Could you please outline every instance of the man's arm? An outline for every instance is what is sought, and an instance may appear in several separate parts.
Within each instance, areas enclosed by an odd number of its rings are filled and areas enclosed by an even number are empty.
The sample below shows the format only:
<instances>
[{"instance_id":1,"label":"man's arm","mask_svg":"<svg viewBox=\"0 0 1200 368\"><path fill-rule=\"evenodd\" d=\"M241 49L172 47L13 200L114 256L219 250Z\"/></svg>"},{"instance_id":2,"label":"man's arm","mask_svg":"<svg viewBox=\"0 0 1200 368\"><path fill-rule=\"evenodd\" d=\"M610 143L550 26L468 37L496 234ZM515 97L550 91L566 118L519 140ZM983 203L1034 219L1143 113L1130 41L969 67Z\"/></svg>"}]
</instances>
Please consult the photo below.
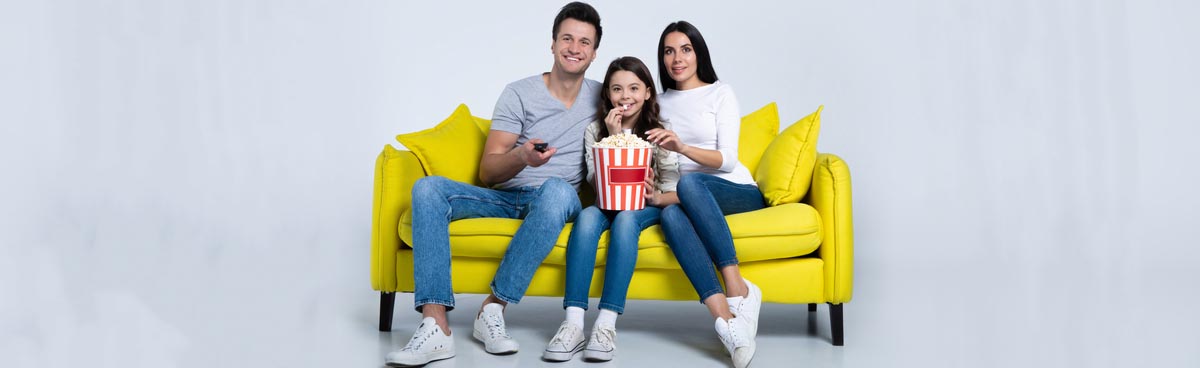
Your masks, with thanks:
<instances>
[{"instance_id":1,"label":"man's arm","mask_svg":"<svg viewBox=\"0 0 1200 368\"><path fill-rule=\"evenodd\" d=\"M544 152L539 152L534 149L533 143L543 143L542 139L534 138L529 140L523 145L514 147L519 135L503 131L491 130L488 135L480 165L479 177L485 186L491 186L511 179L527 166L537 167L546 163L557 152L557 148L551 147Z\"/></svg>"}]
</instances>

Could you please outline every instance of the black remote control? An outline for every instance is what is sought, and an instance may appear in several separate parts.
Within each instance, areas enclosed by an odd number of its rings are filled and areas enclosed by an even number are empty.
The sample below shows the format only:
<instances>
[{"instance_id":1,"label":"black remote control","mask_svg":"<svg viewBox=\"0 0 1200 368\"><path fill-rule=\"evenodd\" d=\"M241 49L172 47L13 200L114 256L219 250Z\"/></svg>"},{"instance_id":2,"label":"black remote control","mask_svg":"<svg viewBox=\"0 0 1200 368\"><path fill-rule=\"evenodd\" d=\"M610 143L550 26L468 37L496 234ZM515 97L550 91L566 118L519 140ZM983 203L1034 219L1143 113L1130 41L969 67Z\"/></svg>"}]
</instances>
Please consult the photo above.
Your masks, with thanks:
<instances>
[{"instance_id":1,"label":"black remote control","mask_svg":"<svg viewBox=\"0 0 1200 368\"><path fill-rule=\"evenodd\" d=\"M534 143L534 149L539 152L546 152L548 148L548 143Z\"/></svg>"}]
</instances>

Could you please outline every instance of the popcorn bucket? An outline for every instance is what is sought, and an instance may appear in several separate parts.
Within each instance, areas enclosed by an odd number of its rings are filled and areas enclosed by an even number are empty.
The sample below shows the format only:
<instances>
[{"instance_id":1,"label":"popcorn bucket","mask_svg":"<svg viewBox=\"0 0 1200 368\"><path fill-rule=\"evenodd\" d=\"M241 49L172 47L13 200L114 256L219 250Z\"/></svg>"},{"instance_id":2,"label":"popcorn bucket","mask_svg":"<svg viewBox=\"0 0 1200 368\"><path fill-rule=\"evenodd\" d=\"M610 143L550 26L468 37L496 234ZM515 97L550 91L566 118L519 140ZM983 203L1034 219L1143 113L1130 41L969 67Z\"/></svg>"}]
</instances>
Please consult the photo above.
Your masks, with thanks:
<instances>
[{"instance_id":1,"label":"popcorn bucket","mask_svg":"<svg viewBox=\"0 0 1200 368\"><path fill-rule=\"evenodd\" d=\"M597 205L603 210L639 210L645 208L644 191L646 172L652 158L652 148L614 148L594 147L593 151L595 176L597 196Z\"/></svg>"}]
</instances>

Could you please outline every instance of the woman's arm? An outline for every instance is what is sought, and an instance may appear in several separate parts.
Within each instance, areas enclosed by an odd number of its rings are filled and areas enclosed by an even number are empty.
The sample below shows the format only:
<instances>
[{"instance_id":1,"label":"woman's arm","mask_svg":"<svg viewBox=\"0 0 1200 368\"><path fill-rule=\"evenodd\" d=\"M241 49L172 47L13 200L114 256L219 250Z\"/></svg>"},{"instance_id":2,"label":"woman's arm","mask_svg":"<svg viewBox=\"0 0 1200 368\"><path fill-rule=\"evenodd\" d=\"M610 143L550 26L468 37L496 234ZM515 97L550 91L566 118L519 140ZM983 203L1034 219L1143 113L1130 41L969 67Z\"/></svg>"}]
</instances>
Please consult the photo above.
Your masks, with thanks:
<instances>
[{"instance_id":1,"label":"woman's arm","mask_svg":"<svg viewBox=\"0 0 1200 368\"><path fill-rule=\"evenodd\" d=\"M738 102L730 86L722 84L717 96L716 119L716 153L722 157L717 165L703 164L709 167L715 168L723 172L733 172L738 164L738 148L741 117Z\"/></svg>"},{"instance_id":2,"label":"woman's arm","mask_svg":"<svg viewBox=\"0 0 1200 368\"><path fill-rule=\"evenodd\" d=\"M740 122L740 114L737 100L730 87L723 85L717 97L716 106L716 150L706 149L684 144L673 131L662 129L654 129L647 132L649 140L663 147L687 157L698 164L725 172L731 172L736 168Z\"/></svg>"}]
</instances>

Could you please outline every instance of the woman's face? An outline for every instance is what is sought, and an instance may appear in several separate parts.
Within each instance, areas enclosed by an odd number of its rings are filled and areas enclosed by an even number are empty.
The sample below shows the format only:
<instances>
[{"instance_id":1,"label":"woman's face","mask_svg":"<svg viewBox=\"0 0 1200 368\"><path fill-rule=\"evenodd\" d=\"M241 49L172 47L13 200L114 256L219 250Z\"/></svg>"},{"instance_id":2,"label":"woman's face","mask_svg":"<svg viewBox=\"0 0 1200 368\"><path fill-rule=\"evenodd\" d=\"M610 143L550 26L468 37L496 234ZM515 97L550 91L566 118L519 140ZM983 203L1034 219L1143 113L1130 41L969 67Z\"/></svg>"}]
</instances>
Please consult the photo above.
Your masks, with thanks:
<instances>
[{"instance_id":1,"label":"woman's face","mask_svg":"<svg viewBox=\"0 0 1200 368\"><path fill-rule=\"evenodd\" d=\"M641 79L636 76L633 72L621 70L614 73L606 86L610 101L615 108L624 109L621 114L625 118L631 118L636 116L640 113L645 102L650 96L646 86Z\"/></svg>"},{"instance_id":2,"label":"woman's face","mask_svg":"<svg viewBox=\"0 0 1200 368\"><path fill-rule=\"evenodd\" d=\"M669 75L677 84L681 88L687 85L692 85L699 81L697 73L696 58L694 49L689 38L683 32L671 32L664 39L663 59L664 65L669 70Z\"/></svg>"}]
</instances>

